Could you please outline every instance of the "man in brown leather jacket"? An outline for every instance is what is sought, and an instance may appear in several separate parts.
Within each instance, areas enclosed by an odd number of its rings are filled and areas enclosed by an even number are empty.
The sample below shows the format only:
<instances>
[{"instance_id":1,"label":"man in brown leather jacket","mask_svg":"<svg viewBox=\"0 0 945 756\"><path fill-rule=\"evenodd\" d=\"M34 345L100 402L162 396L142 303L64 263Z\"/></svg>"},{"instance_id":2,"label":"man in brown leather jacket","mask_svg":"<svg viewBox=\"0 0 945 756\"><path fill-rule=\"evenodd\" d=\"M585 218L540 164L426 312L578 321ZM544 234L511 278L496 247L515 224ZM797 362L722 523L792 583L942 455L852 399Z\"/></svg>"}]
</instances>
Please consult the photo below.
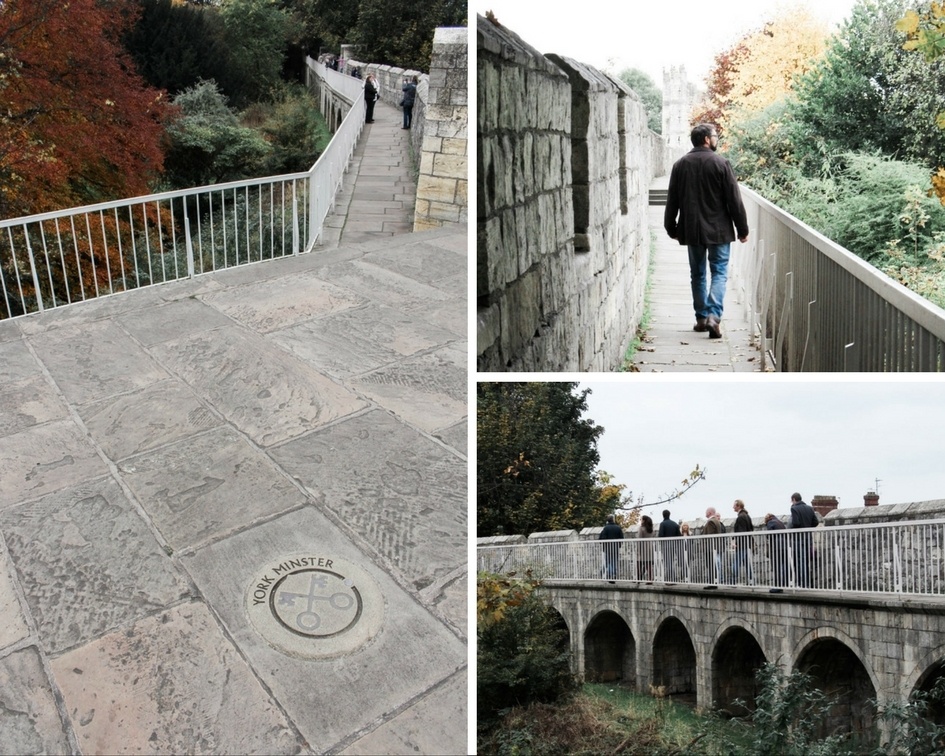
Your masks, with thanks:
<instances>
[{"instance_id":1,"label":"man in brown leather jacket","mask_svg":"<svg viewBox=\"0 0 945 756\"><path fill-rule=\"evenodd\" d=\"M694 330L700 332L709 331L709 338L721 338L720 322L722 315L731 242L737 237L741 243L747 242L749 231L747 217L734 173L728 161L716 153L719 138L716 126L699 123L691 132L692 150L674 163L670 178L667 204L664 217L664 226L670 237L688 246L693 302L696 320ZM706 262L711 272L711 284L706 288Z\"/></svg>"}]
</instances>

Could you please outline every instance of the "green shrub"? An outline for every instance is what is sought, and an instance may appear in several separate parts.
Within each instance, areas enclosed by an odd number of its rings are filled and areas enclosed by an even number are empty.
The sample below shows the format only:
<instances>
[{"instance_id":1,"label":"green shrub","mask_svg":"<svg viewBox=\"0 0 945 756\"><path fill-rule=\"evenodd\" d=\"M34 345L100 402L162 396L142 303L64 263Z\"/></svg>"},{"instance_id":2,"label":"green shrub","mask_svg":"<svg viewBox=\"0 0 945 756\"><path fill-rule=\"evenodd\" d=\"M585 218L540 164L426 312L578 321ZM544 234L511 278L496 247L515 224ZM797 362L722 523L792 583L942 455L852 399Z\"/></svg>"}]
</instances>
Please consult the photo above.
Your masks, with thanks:
<instances>
[{"instance_id":1,"label":"green shrub","mask_svg":"<svg viewBox=\"0 0 945 756\"><path fill-rule=\"evenodd\" d=\"M477 707L479 722L483 724L494 721L502 711L534 702L553 702L575 689L575 682L571 673L568 633L559 614L535 592L536 582L480 573L477 583L478 602L477 641Z\"/></svg>"}]
</instances>

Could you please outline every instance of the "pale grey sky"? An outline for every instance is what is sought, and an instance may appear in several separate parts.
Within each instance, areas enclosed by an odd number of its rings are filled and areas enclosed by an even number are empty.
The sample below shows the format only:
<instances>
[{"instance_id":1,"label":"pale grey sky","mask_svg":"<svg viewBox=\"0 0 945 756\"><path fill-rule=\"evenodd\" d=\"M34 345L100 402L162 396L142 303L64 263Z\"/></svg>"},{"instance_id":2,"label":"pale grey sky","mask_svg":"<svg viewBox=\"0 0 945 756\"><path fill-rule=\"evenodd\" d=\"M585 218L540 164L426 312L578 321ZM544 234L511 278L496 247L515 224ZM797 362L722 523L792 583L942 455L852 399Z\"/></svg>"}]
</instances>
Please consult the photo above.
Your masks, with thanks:
<instances>
[{"instance_id":1,"label":"pale grey sky","mask_svg":"<svg viewBox=\"0 0 945 756\"><path fill-rule=\"evenodd\" d=\"M606 428L598 444L601 467L647 502L673 491L696 464L707 470L706 478L680 499L666 506L678 521L697 519L710 504L731 518L733 501L740 497L753 517L769 512L787 514L790 494L798 490L808 502L815 495L836 495L842 506L862 506L864 494L878 483L881 505L945 498L945 381L918 376L905 380L777 380L778 376L748 376L749 382L716 376L698 378L636 375L614 380L582 380L580 388L591 388L586 416ZM658 523L663 506L643 509Z\"/></svg>"},{"instance_id":2,"label":"pale grey sky","mask_svg":"<svg viewBox=\"0 0 945 756\"><path fill-rule=\"evenodd\" d=\"M661 88L663 67L685 64L689 80L700 85L711 66L716 54L729 48L745 33L759 27L783 7L790 8L803 5L830 24L837 24L848 16L855 0L812 0L808 2L785 2L781 0L719 0L711 4L700 0L676 0L672 3L599 0L568 4L535 0L475 0L471 9L482 16L490 9L500 22L542 53L557 53L615 73L627 68L642 68Z\"/></svg>"}]
</instances>

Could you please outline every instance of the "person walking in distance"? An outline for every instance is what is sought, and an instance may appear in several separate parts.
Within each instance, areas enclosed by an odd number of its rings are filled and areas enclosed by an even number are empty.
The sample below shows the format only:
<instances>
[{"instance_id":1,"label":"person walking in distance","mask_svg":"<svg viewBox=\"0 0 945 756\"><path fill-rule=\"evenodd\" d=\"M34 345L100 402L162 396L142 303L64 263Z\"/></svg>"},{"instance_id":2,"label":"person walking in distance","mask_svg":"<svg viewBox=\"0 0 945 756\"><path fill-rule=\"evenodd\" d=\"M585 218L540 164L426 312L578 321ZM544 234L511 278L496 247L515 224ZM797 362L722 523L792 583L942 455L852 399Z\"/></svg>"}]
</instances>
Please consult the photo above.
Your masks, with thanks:
<instances>
[{"instance_id":1,"label":"person walking in distance","mask_svg":"<svg viewBox=\"0 0 945 756\"><path fill-rule=\"evenodd\" d=\"M364 89L364 98L366 109L366 123L370 124L374 122L374 112L375 104L379 96L376 80L372 73L365 78Z\"/></svg>"},{"instance_id":2,"label":"person walking in distance","mask_svg":"<svg viewBox=\"0 0 945 756\"><path fill-rule=\"evenodd\" d=\"M610 582L615 582L620 545L616 540L622 540L624 536L623 532L619 525L615 523L615 516L611 514L607 516L607 521L599 536L599 540L606 541L602 545L604 553L605 569L606 579Z\"/></svg>"},{"instance_id":3,"label":"person walking in distance","mask_svg":"<svg viewBox=\"0 0 945 756\"><path fill-rule=\"evenodd\" d=\"M637 566L638 580L650 582L653 580L653 546L649 543L640 543L638 549ZM638 539L648 539L653 537L654 531L652 519L647 515L642 515L637 535Z\"/></svg>"},{"instance_id":4,"label":"person walking in distance","mask_svg":"<svg viewBox=\"0 0 945 756\"><path fill-rule=\"evenodd\" d=\"M796 585L800 587L810 587L809 565L812 548L812 537L810 532L792 534L792 544L794 555ZM816 527L817 523L816 514L811 506L803 501L800 493L793 493L791 497L791 529L804 529Z\"/></svg>"},{"instance_id":5,"label":"person walking in distance","mask_svg":"<svg viewBox=\"0 0 945 756\"><path fill-rule=\"evenodd\" d=\"M711 539L706 543L702 544L703 554L703 562L705 569L706 582L716 585L722 580L722 568L720 552L722 544L722 539ZM725 528L716 509L712 507L708 507L705 514L706 522L702 530L702 535L718 535L725 533Z\"/></svg>"},{"instance_id":6,"label":"person walking in distance","mask_svg":"<svg viewBox=\"0 0 945 756\"><path fill-rule=\"evenodd\" d=\"M664 569L664 580L669 583L676 582L677 554L682 545L680 541L674 541L661 544ZM679 525L670 518L671 512L667 509L662 512L663 519L659 527L658 538L678 538L682 535Z\"/></svg>"},{"instance_id":7,"label":"person walking in distance","mask_svg":"<svg viewBox=\"0 0 945 756\"><path fill-rule=\"evenodd\" d=\"M412 121L412 112L414 105L419 81L417 75L409 79L405 79L402 87L403 95L402 103L403 111L403 129L410 129Z\"/></svg>"},{"instance_id":8,"label":"person walking in distance","mask_svg":"<svg viewBox=\"0 0 945 756\"><path fill-rule=\"evenodd\" d=\"M719 139L717 127L701 122L691 130L692 150L677 161L671 170L667 203L664 216L664 226L669 236L688 248L693 305L696 321L694 331L708 332L711 339L721 338L721 322L731 244L737 237L741 243L747 242L749 233L748 221L734 172L728 161L716 153ZM707 262L712 282L707 286Z\"/></svg>"},{"instance_id":9,"label":"person walking in distance","mask_svg":"<svg viewBox=\"0 0 945 756\"><path fill-rule=\"evenodd\" d=\"M787 546L783 532L785 528L784 523L771 512L765 515L765 531L779 531L768 537L768 553L772 569L773 582L775 587L770 590L778 593L788 582Z\"/></svg>"},{"instance_id":10,"label":"person walking in distance","mask_svg":"<svg viewBox=\"0 0 945 756\"><path fill-rule=\"evenodd\" d=\"M732 581L736 585L744 568L748 585L754 585L754 578L750 551L751 547L750 538L735 538L735 550ZM734 533L753 532L753 524L742 500L738 499L734 503L733 508L736 513L736 520L734 526Z\"/></svg>"}]
</instances>

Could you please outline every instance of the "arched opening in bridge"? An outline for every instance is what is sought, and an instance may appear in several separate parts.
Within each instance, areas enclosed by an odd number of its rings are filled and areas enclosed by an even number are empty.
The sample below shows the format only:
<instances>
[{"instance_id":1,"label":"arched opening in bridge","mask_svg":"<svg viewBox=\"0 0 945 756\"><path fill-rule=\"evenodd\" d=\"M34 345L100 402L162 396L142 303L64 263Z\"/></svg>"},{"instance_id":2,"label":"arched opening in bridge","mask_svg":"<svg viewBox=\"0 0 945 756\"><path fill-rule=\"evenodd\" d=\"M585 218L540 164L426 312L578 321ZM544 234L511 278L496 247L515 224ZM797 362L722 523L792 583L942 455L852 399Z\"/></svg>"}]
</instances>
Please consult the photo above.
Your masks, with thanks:
<instances>
[{"instance_id":1,"label":"arched opening in bridge","mask_svg":"<svg viewBox=\"0 0 945 756\"><path fill-rule=\"evenodd\" d=\"M724 632L713 651L712 664L712 674L713 686L712 695L714 708L728 712L735 716L742 716L756 709L755 699L759 691L755 676L756 672L765 664L766 658L756 639L746 629L739 627L732 627ZM743 701L744 705L735 704L737 699Z\"/></svg>"},{"instance_id":2,"label":"arched opening in bridge","mask_svg":"<svg viewBox=\"0 0 945 756\"><path fill-rule=\"evenodd\" d=\"M814 686L826 694L831 701L826 719L816 735L822 737L837 734L850 733L856 743L869 747L877 741L875 710L876 691L864 666L854 652L841 642L832 638L823 638L812 643L799 657L796 668L812 677Z\"/></svg>"},{"instance_id":3,"label":"arched opening in bridge","mask_svg":"<svg viewBox=\"0 0 945 756\"><path fill-rule=\"evenodd\" d=\"M663 689L663 695L670 696L684 703L696 705L696 655L690 635L682 623L677 618L667 618L661 625L655 636L653 654L653 672L652 683L654 687Z\"/></svg>"},{"instance_id":4,"label":"arched opening in bridge","mask_svg":"<svg viewBox=\"0 0 945 756\"><path fill-rule=\"evenodd\" d=\"M584 639L585 679L590 682L602 682L621 681L626 685L635 689L636 685L635 661L636 657L635 641L627 624L621 616L614 611L604 611L594 617L585 631Z\"/></svg>"},{"instance_id":5,"label":"arched opening in bridge","mask_svg":"<svg viewBox=\"0 0 945 756\"><path fill-rule=\"evenodd\" d=\"M945 677L945 660L941 660L925 672L916 686L915 691L928 695L932 692L936 684L945 685L945 682L941 682ZM938 699L931 699L925 714L926 718L939 726L945 726L945 701Z\"/></svg>"}]
</instances>

